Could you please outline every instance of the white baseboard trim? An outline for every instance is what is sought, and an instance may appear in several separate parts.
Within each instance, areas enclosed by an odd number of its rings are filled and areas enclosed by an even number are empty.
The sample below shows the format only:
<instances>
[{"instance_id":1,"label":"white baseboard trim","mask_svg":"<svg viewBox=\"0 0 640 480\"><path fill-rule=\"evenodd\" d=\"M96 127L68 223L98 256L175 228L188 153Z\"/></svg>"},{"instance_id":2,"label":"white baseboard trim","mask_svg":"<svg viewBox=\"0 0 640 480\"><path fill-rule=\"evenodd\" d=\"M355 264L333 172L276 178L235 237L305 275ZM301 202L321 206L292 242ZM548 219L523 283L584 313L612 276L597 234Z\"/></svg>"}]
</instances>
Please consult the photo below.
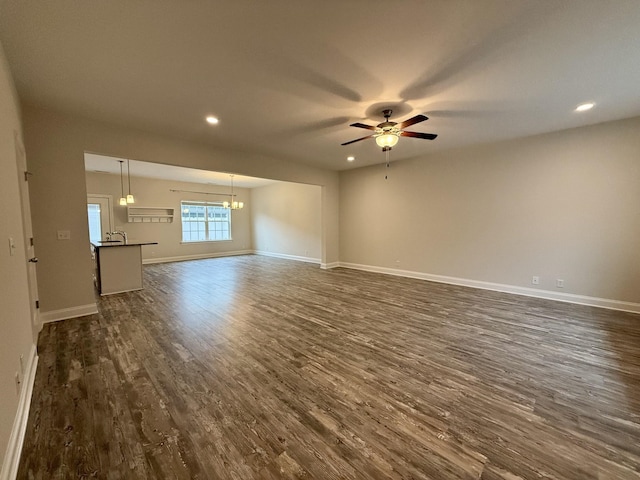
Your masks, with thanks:
<instances>
[{"instance_id":1,"label":"white baseboard trim","mask_svg":"<svg viewBox=\"0 0 640 480\"><path fill-rule=\"evenodd\" d=\"M239 250L241 251L220 252L201 254L188 255L168 257L152 258L143 259L142 264L151 264L166 263L182 261L194 260L212 258L254 254L253 250Z\"/></svg>"},{"instance_id":2,"label":"white baseboard trim","mask_svg":"<svg viewBox=\"0 0 640 480\"><path fill-rule=\"evenodd\" d=\"M339 267L341 266L340 262L333 262L329 263L321 263L320 268L326 270L327 270Z\"/></svg>"},{"instance_id":3,"label":"white baseboard trim","mask_svg":"<svg viewBox=\"0 0 640 480\"><path fill-rule=\"evenodd\" d=\"M285 259L290 260L300 261L308 263L320 264L321 260L317 258L308 257L285 254L270 252L256 250L252 252L257 255L266 256Z\"/></svg>"},{"instance_id":4,"label":"white baseboard trim","mask_svg":"<svg viewBox=\"0 0 640 480\"><path fill-rule=\"evenodd\" d=\"M15 480L17 477L17 473L27 425L38 360L36 347L34 344L31 349L25 369L19 398L18 407L16 414L2 465L2 469L0 473L0 480Z\"/></svg>"},{"instance_id":5,"label":"white baseboard trim","mask_svg":"<svg viewBox=\"0 0 640 480\"><path fill-rule=\"evenodd\" d=\"M461 278L444 276L412 271L343 262L339 262L340 267L385 274L419 279L436 282L502 292L545 299L622 311L636 313L640 313L640 304L636 303L602 298L537 289Z\"/></svg>"},{"instance_id":6,"label":"white baseboard trim","mask_svg":"<svg viewBox=\"0 0 640 480\"><path fill-rule=\"evenodd\" d=\"M90 315L98 313L96 302L91 304L83 305L58 310L54 310L40 313L40 319L42 323L48 323L66 319Z\"/></svg>"}]
</instances>

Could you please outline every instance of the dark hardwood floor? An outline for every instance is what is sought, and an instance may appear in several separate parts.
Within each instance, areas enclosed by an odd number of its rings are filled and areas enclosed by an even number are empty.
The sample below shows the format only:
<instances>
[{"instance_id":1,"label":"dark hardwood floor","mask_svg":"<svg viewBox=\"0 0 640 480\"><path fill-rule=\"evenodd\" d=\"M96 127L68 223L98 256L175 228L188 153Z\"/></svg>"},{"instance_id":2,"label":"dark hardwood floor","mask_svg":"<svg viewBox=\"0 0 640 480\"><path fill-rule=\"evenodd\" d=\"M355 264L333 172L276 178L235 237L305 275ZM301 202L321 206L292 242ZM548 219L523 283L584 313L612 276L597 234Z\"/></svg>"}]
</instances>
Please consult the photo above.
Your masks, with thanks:
<instances>
[{"instance_id":1,"label":"dark hardwood floor","mask_svg":"<svg viewBox=\"0 0 640 480\"><path fill-rule=\"evenodd\" d=\"M453 479L513 480L518 479L640 479L640 315L343 269L324 271L313 265L258 256L245 256L145 266L146 290L99 299L100 314L46 325L39 340L40 360L19 475L20 479L96 478L109 479Z\"/></svg>"}]
</instances>

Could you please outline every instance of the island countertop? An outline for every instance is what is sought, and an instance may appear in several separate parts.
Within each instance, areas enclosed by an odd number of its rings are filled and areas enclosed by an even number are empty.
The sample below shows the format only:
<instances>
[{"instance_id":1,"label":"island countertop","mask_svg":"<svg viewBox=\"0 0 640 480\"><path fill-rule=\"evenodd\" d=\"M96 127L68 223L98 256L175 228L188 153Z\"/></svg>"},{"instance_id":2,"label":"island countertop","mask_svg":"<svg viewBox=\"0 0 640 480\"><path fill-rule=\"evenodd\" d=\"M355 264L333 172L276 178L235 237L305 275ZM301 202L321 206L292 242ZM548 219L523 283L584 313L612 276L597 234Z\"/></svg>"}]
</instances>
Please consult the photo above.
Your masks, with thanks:
<instances>
[{"instance_id":1,"label":"island countertop","mask_svg":"<svg viewBox=\"0 0 640 480\"><path fill-rule=\"evenodd\" d=\"M121 241L106 241L101 244L96 244L91 241L91 245L95 248L111 247L130 246L158 245L158 242L154 242L134 241L125 243Z\"/></svg>"}]
</instances>

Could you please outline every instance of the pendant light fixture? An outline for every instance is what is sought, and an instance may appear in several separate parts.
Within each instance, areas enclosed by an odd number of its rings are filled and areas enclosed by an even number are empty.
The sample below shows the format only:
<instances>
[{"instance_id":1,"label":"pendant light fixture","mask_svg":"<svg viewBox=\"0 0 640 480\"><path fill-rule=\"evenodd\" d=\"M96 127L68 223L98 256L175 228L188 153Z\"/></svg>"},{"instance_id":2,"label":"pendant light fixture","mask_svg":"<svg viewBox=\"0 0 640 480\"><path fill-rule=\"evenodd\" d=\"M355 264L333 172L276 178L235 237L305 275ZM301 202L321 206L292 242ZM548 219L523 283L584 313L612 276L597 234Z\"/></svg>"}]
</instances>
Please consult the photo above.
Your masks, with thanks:
<instances>
[{"instance_id":1,"label":"pendant light fixture","mask_svg":"<svg viewBox=\"0 0 640 480\"><path fill-rule=\"evenodd\" d=\"M131 193L130 169L130 162L128 158L127 160L128 186L128 194L126 197L126 202L127 204L131 204L135 203L134 197Z\"/></svg>"},{"instance_id":2,"label":"pendant light fixture","mask_svg":"<svg viewBox=\"0 0 640 480\"><path fill-rule=\"evenodd\" d=\"M126 206L127 204L127 200L124 194L123 170L123 161L119 159L120 166L121 186L121 196L119 200L119 205L122 206Z\"/></svg>"},{"instance_id":3,"label":"pendant light fixture","mask_svg":"<svg viewBox=\"0 0 640 480\"><path fill-rule=\"evenodd\" d=\"M223 202L223 207L225 208L229 208L233 210L241 209L245 206L243 202L239 202L234 200L234 187L233 180L234 174L230 175L231 179L231 195L230 202L226 201Z\"/></svg>"}]
</instances>

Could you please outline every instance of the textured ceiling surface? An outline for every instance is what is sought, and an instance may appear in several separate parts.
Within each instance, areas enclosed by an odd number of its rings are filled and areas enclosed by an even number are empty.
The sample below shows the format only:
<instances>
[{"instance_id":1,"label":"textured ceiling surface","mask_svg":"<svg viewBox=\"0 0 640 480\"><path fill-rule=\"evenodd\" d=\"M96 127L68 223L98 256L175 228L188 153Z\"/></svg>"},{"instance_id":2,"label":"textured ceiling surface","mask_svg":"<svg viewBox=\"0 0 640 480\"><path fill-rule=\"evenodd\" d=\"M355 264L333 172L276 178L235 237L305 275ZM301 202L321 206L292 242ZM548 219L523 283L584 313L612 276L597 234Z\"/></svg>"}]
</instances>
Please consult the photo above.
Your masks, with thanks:
<instances>
[{"instance_id":1,"label":"textured ceiling surface","mask_svg":"<svg viewBox=\"0 0 640 480\"><path fill-rule=\"evenodd\" d=\"M380 123L382 108L392 107L398 122L421 112L431 118L409 130L439 134L434 142L403 137L391 153L394 161L445 149L535 134L640 115L640 2L636 0L447 0L398 0L392 3L375 0L335 0L203 1L112 0L105 2L58 0L2 0L0 4L0 37L20 96L24 102L229 149L253 152L330 169L345 169L382 162L382 154L372 139L344 147L339 144L366 135L368 131L349 127L350 122ZM580 114L572 110L585 100L597 103L592 111ZM210 113L221 118L217 127L206 124L203 118ZM347 164L346 155L354 155L357 161Z\"/></svg>"}]
</instances>

